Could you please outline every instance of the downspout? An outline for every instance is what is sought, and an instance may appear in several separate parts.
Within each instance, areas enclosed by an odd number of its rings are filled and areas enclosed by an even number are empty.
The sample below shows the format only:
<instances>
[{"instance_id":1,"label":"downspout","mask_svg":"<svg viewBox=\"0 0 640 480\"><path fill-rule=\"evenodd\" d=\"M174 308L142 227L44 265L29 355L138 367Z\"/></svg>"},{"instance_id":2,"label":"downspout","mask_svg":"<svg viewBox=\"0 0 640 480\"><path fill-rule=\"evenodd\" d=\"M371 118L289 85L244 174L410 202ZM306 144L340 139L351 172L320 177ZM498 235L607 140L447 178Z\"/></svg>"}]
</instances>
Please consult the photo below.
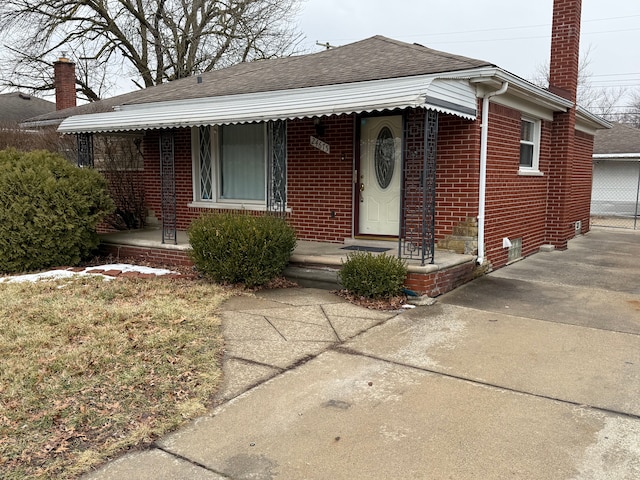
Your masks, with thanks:
<instances>
[{"instance_id":1,"label":"downspout","mask_svg":"<svg viewBox=\"0 0 640 480\"><path fill-rule=\"evenodd\" d=\"M485 233L485 214L486 182L487 153L488 133L489 103L491 97L497 96L506 93L509 84L505 80L499 90L487 93L483 96L482 111L480 157L479 201L478 216L478 251L477 264L482 265L485 259L485 247L484 243Z\"/></svg>"}]
</instances>

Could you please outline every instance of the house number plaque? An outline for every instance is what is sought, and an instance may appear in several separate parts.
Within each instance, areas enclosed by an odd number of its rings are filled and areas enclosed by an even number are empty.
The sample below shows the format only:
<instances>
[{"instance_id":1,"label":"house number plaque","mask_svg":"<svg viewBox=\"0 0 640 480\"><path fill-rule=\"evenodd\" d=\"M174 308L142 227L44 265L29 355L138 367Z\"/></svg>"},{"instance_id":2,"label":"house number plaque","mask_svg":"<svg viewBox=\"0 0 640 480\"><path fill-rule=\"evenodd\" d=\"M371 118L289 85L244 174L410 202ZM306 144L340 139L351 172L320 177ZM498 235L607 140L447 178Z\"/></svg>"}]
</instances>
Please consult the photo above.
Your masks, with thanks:
<instances>
[{"instance_id":1,"label":"house number plaque","mask_svg":"<svg viewBox=\"0 0 640 480\"><path fill-rule=\"evenodd\" d=\"M330 153L330 144L326 143L315 137L311 136L310 139L310 145L328 154Z\"/></svg>"}]
</instances>

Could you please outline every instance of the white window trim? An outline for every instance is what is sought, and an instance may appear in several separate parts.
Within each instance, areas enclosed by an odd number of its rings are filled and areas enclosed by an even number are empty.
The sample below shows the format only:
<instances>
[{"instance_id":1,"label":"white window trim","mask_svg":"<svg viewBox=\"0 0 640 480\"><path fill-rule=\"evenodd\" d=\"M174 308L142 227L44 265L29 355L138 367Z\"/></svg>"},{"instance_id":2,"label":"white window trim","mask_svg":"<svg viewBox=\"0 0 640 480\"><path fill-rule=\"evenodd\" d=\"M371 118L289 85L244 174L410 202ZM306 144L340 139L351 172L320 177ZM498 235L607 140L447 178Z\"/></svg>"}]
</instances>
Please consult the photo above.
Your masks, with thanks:
<instances>
[{"instance_id":1,"label":"white window trim","mask_svg":"<svg viewBox=\"0 0 640 480\"><path fill-rule=\"evenodd\" d=\"M543 173L539 169L540 142L541 140L541 120L532 117L522 116L521 121L526 121L533 124L533 142L527 142L520 140L519 144L525 143L533 146L532 161L532 166L530 167L519 165L519 174L525 176L543 176Z\"/></svg>"},{"instance_id":2,"label":"white window trim","mask_svg":"<svg viewBox=\"0 0 640 480\"><path fill-rule=\"evenodd\" d=\"M200 150L199 127L192 127L191 132L192 170L192 202L188 204L189 207L198 208L263 211L267 210L268 153L267 148L268 142L266 124L264 124L265 163L265 173L264 200L224 199L219 198L220 184L221 175L220 177L219 133L218 126L211 126L211 135L212 183L212 199L210 200L201 198L200 185Z\"/></svg>"}]
</instances>

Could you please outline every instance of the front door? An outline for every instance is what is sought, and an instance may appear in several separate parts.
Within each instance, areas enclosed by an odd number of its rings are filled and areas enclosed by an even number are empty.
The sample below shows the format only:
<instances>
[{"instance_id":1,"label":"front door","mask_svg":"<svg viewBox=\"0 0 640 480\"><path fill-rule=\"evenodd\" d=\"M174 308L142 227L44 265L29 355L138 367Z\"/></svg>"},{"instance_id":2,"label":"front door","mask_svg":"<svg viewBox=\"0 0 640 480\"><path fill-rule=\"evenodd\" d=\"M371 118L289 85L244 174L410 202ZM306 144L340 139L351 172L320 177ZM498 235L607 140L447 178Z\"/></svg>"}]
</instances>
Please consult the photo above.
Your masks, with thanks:
<instances>
[{"instance_id":1,"label":"front door","mask_svg":"<svg viewBox=\"0 0 640 480\"><path fill-rule=\"evenodd\" d=\"M402 147L401 143L402 123L402 116L369 117L361 119L360 140L360 166L358 192L359 210L359 234L387 236L399 236L400 202L400 192L402 172L401 157Z\"/></svg>"}]
</instances>

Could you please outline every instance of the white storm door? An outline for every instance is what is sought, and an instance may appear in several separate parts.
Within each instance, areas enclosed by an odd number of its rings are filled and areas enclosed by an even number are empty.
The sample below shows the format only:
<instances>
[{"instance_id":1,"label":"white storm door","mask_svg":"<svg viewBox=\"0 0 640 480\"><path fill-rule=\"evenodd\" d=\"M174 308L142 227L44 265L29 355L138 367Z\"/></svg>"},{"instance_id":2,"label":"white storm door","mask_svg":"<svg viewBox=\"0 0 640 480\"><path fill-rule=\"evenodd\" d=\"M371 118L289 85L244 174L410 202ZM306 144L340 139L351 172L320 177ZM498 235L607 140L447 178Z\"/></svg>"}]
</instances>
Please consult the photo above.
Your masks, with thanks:
<instances>
[{"instance_id":1,"label":"white storm door","mask_svg":"<svg viewBox=\"0 0 640 480\"><path fill-rule=\"evenodd\" d=\"M400 192L402 172L401 158L402 146L401 136L402 132L402 116L394 116L362 118L360 134L360 168L357 201L359 201L359 233L370 235L399 236L400 198Z\"/></svg>"}]
</instances>

